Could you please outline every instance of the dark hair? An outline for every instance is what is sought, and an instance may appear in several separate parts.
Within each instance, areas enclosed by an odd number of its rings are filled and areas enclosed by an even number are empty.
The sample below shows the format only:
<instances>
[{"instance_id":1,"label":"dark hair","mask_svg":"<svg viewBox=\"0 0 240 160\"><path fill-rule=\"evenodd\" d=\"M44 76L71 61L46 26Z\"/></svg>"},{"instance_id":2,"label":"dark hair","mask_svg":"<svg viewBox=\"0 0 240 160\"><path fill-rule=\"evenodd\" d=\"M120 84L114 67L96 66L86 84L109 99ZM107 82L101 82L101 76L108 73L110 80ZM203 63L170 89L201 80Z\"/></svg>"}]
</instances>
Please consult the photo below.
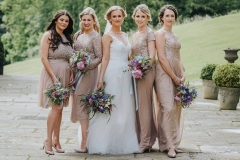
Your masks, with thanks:
<instances>
[{"instance_id":1,"label":"dark hair","mask_svg":"<svg viewBox=\"0 0 240 160\"><path fill-rule=\"evenodd\" d=\"M51 22L47 28L47 31L51 30L51 39L49 39L51 43L50 48L54 50L57 49L60 43L60 42L65 45L71 45L72 47L73 42L72 38L73 26L73 20L70 15L66 10L60 10L56 12L53 19L52 18ZM65 15L69 17L69 23L67 27L63 32L63 33L68 40L70 42L63 42L61 36L57 33L56 28L56 22L60 16Z\"/></svg>"},{"instance_id":2,"label":"dark hair","mask_svg":"<svg viewBox=\"0 0 240 160\"><path fill-rule=\"evenodd\" d=\"M174 6L170 5L164 5L160 10L160 12L158 14L158 18L160 23L164 23L162 19L164 15L165 10L168 9L173 11L175 16L175 20L177 20L178 14L177 10Z\"/></svg>"}]
</instances>

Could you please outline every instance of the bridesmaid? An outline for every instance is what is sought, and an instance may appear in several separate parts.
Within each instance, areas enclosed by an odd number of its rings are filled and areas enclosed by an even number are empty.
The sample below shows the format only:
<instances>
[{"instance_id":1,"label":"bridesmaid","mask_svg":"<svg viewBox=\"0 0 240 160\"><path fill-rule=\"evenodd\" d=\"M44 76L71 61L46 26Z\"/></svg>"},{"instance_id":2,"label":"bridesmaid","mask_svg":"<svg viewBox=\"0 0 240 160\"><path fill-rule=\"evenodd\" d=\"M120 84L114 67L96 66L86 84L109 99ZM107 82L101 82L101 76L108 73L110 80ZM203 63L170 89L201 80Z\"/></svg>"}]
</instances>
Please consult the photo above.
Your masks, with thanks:
<instances>
[{"instance_id":1,"label":"bridesmaid","mask_svg":"<svg viewBox=\"0 0 240 160\"><path fill-rule=\"evenodd\" d=\"M142 153L147 149L150 151L155 142L157 134L156 128L154 124L153 113L153 105L152 101L153 93L153 86L155 75L155 67L153 67L153 71L148 72L145 79L137 80L137 86L138 102L139 108L137 112L137 128L138 138L140 145L140 149L138 153ZM154 63L155 53L155 38L154 33L151 28L147 27L148 21L151 21L151 16L150 11L145 4L139 4L135 9L132 16L138 26L138 31L132 35L132 55L138 55L142 56L146 58L151 58L151 62Z\"/></svg>"},{"instance_id":2,"label":"bridesmaid","mask_svg":"<svg viewBox=\"0 0 240 160\"><path fill-rule=\"evenodd\" d=\"M87 131L89 123L89 117L87 113L87 108L84 106L82 106L83 102L80 102L81 96L78 95L85 95L91 92L93 92L95 86L96 86L98 70L98 66L101 62L102 58L102 54L101 37L99 33L100 32L100 28L97 16L96 16L95 12L92 8L88 7L82 11L79 16L80 20L80 26L81 30L76 33L75 36L74 50L78 51L82 49L87 49L88 52L91 58L90 63L87 68L87 72L82 79L80 83L78 88L76 88L74 95L72 107L71 118L71 122L75 122L79 121L81 126L82 136L82 140L79 149L73 149L76 151L74 152L83 153L87 152L86 144L87 136Z\"/></svg>"},{"instance_id":3,"label":"bridesmaid","mask_svg":"<svg viewBox=\"0 0 240 160\"><path fill-rule=\"evenodd\" d=\"M181 45L179 41L177 36L172 31L172 27L174 23L177 19L178 14L176 8L171 5L164 5L160 10L158 15L160 23L163 23L163 27L157 31L156 36L156 47L157 49L159 62L157 63L156 70L156 80L155 78L156 86L156 91L157 97L160 103L160 108L159 112L157 116L158 126L158 131L159 147L161 151L168 150L168 157L172 158L176 158L176 153L181 151L176 149L179 145L182 137L183 128L182 109L181 104L173 99L176 93L176 87L185 81L185 76L182 62L180 56L180 51Z\"/></svg>"},{"instance_id":4,"label":"bridesmaid","mask_svg":"<svg viewBox=\"0 0 240 160\"><path fill-rule=\"evenodd\" d=\"M47 98L45 94L44 95L44 90L51 86L55 83L59 82L58 77L60 78L60 81L63 87L68 87L70 74L68 61L73 51L72 46L72 39L73 25L73 21L71 17L68 12L64 10L59 10L55 15L43 36L42 37L40 46L41 60L43 64L43 68L40 76L39 87L39 106L47 108L51 105L49 104L45 104ZM58 153L63 153L65 152L61 147L59 138L61 121L62 119L62 113L63 107L68 105L68 102L65 102L63 106L54 106L50 106L52 107L48 116L47 121L47 139L44 141L45 153L50 155L54 154L52 147L54 147Z\"/></svg>"}]
</instances>

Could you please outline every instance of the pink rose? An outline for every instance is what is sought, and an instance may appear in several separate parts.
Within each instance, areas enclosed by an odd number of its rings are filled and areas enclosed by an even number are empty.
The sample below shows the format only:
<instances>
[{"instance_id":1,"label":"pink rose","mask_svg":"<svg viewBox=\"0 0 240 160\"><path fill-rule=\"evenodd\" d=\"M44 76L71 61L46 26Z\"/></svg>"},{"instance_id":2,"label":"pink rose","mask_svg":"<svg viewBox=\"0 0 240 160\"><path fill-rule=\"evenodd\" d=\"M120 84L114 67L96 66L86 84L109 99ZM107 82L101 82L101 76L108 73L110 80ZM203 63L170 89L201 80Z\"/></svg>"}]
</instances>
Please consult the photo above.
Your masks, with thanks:
<instances>
[{"instance_id":1,"label":"pink rose","mask_svg":"<svg viewBox=\"0 0 240 160\"><path fill-rule=\"evenodd\" d=\"M92 105L93 103L93 101L90 97L89 102L89 104Z\"/></svg>"},{"instance_id":2,"label":"pink rose","mask_svg":"<svg viewBox=\"0 0 240 160\"><path fill-rule=\"evenodd\" d=\"M79 70L83 70L85 67L83 62L81 61L77 63L77 67Z\"/></svg>"},{"instance_id":3,"label":"pink rose","mask_svg":"<svg viewBox=\"0 0 240 160\"><path fill-rule=\"evenodd\" d=\"M180 101L180 97L179 96L175 96L174 98L176 101Z\"/></svg>"},{"instance_id":4,"label":"pink rose","mask_svg":"<svg viewBox=\"0 0 240 160\"><path fill-rule=\"evenodd\" d=\"M133 77L136 78L140 78L141 80L142 76L142 71L141 70L137 70L133 72Z\"/></svg>"}]
</instances>

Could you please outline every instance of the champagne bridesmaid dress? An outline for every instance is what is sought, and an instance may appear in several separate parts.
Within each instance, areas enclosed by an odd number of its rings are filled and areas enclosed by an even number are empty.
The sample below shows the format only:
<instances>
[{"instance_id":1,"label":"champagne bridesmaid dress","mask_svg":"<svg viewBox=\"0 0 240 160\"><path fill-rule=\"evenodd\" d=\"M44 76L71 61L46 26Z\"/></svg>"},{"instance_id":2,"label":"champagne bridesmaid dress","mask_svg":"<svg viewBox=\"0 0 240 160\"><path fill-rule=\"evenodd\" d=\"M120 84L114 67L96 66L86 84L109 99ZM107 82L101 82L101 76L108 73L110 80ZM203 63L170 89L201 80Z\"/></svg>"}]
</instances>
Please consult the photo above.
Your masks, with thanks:
<instances>
[{"instance_id":1,"label":"champagne bridesmaid dress","mask_svg":"<svg viewBox=\"0 0 240 160\"><path fill-rule=\"evenodd\" d=\"M74 45L74 50L79 51L82 49L86 49L87 50L89 55L90 55L90 63L87 68L88 71L86 72L81 81L81 82L78 87L75 91L72 105L71 118L71 122L76 122L82 120L88 119L89 116L87 112L87 108L84 106L82 106L83 102L80 102L81 98L80 94L81 95L85 95L89 93L93 92L97 82L98 69L98 65L101 63L102 55L101 37L99 33L95 30L88 34L81 34L78 36L76 41Z\"/></svg>"},{"instance_id":2,"label":"champagne bridesmaid dress","mask_svg":"<svg viewBox=\"0 0 240 160\"><path fill-rule=\"evenodd\" d=\"M60 43L58 47L58 48L53 51L53 49L49 47L48 54L48 59L52 70L54 74L57 78L60 78L60 81L63 86L67 88L68 86L70 76L69 59L71 55L73 52L73 50L71 46L66 44ZM45 104L45 103L47 99L46 95L44 94L44 90L53 85L53 82L51 78L44 67L43 65L43 67L40 75L39 88L39 97L38 106L47 108L51 105L49 104ZM63 42L68 42L68 41L64 34L61 36ZM68 101L65 101L64 106L66 106L68 105Z\"/></svg>"},{"instance_id":3,"label":"champagne bridesmaid dress","mask_svg":"<svg viewBox=\"0 0 240 160\"><path fill-rule=\"evenodd\" d=\"M153 71L149 71L146 75L146 77L140 80L137 80L137 86L138 102L139 108L136 115L137 125L137 132L138 138L140 145L140 151L151 148L155 142L157 134L156 128L154 122L153 105L152 101L153 95L153 85L155 77L155 68L154 66ZM132 54L135 55L139 55L144 57L147 58L149 57L148 48L148 42L152 41L156 41L155 40L154 32L150 29L149 28L148 32L142 33L136 32L138 33L133 34L132 41Z\"/></svg>"},{"instance_id":4,"label":"champagne bridesmaid dress","mask_svg":"<svg viewBox=\"0 0 240 160\"><path fill-rule=\"evenodd\" d=\"M173 97L177 94L176 87L171 78L163 69L160 63L158 61L156 68L155 89L159 103L159 110L157 116L158 134L159 146L160 150L167 150L172 147L176 149L179 145L182 137L183 127L182 108L179 102L175 101ZM181 45L178 38L175 34L171 32L166 31L167 39L165 43L165 49L166 57L172 69L176 76L181 77L180 72L180 64L179 62Z\"/></svg>"}]
</instances>

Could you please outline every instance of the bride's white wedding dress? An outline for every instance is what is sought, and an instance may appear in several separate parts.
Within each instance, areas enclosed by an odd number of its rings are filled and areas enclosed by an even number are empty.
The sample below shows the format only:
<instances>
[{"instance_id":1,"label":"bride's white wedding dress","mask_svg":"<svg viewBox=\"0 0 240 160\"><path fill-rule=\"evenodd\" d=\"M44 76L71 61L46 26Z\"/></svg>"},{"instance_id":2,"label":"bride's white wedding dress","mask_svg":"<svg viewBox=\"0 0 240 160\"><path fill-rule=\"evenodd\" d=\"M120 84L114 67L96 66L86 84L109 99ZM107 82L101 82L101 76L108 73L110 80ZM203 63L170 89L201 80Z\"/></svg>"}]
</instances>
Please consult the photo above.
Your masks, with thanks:
<instances>
[{"instance_id":1,"label":"bride's white wedding dress","mask_svg":"<svg viewBox=\"0 0 240 160\"><path fill-rule=\"evenodd\" d=\"M113 102L116 106L112 110L111 116L109 121L109 115L105 114L98 114L94 116L90 123L88 131L87 146L89 154L127 154L135 152L139 150L139 146L135 129L135 107L134 103L131 76L131 72L122 72L128 69L128 55L130 51L131 46L128 40L126 45L114 36L109 34L113 40L110 46L110 60L104 75L104 80L107 84L105 88L105 91L110 94L115 95Z\"/></svg>"}]
</instances>

